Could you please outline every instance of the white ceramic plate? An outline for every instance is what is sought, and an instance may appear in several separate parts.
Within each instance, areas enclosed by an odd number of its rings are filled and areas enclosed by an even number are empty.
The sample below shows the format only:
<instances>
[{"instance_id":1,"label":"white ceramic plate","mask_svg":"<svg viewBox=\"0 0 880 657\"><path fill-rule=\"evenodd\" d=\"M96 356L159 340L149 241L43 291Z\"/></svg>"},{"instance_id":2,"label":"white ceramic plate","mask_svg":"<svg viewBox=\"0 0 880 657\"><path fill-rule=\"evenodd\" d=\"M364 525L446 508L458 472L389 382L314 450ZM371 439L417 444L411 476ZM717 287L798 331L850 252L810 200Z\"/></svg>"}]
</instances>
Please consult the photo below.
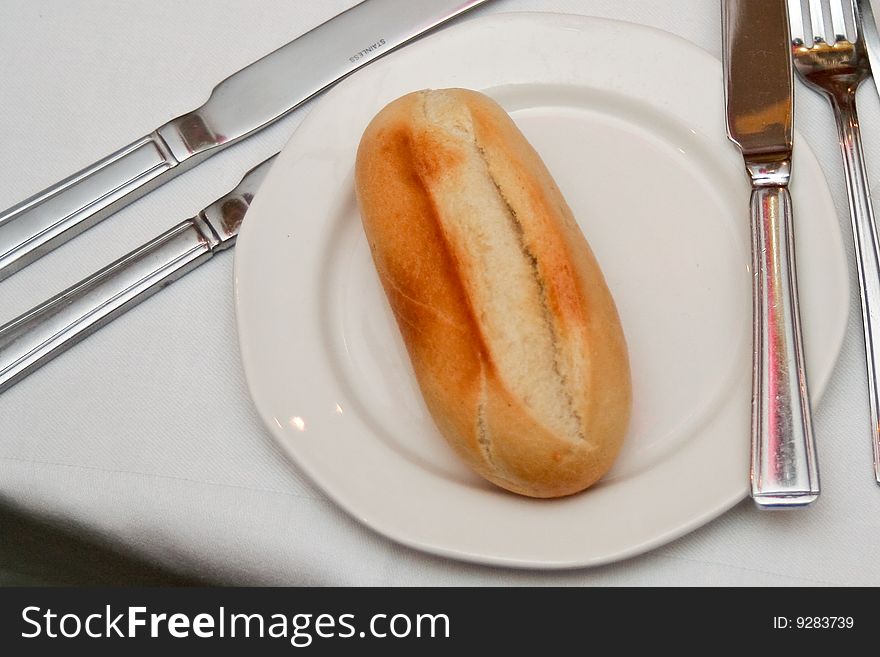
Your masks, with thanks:
<instances>
[{"instance_id":1,"label":"white ceramic plate","mask_svg":"<svg viewBox=\"0 0 880 657\"><path fill-rule=\"evenodd\" d=\"M739 153L724 137L721 64L699 48L671 34L631 24L567 15L520 13L487 16L459 24L381 60L336 87L314 106L271 170L248 215L236 248L236 298L243 365L258 412L286 452L329 496L360 521L399 542L434 553L477 562L549 568L598 564L635 554L672 539L717 516L746 495L749 428L751 313L748 188ZM625 448L612 472L597 486L580 495L551 502L527 499L496 489L475 476L454 457L430 419L373 267L357 213L353 185L353 162L359 138L368 121L390 100L415 89L452 86L481 89L500 101L542 155L574 211L603 268L619 308L630 349L634 382L634 417ZM804 141L796 137L794 196L807 360L814 401L826 385L844 333L849 295L844 254L834 209L822 172Z\"/></svg>"}]
</instances>

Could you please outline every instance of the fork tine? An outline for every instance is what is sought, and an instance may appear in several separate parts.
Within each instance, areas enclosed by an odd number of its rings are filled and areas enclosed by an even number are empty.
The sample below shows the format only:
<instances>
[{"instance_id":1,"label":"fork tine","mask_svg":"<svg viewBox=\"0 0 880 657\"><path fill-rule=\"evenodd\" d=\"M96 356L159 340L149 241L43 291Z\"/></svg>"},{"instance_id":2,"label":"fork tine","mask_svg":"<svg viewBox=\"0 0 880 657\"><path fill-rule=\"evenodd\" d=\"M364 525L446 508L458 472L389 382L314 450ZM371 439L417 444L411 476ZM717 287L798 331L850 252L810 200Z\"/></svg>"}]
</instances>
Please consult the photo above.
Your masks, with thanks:
<instances>
[{"instance_id":1,"label":"fork tine","mask_svg":"<svg viewBox=\"0 0 880 657\"><path fill-rule=\"evenodd\" d=\"M832 30L835 42L847 40L847 30L843 5L845 0L830 0L830 7Z\"/></svg>"},{"instance_id":2,"label":"fork tine","mask_svg":"<svg viewBox=\"0 0 880 657\"><path fill-rule=\"evenodd\" d=\"M809 0L809 10L812 29L812 42L817 44L826 42L825 33L825 23L822 2L822 0Z\"/></svg>"},{"instance_id":3,"label":"fork tine","mask_svg":"<svg viewBox=\"0 0 880 657\"><path fill-rule=\"evenodd\" d=\"M805 35L803 13L802 11L801 0L788 0L789 18L789 26L792 43L795 45L809 45Z\"/></svg>"}]
</instances>

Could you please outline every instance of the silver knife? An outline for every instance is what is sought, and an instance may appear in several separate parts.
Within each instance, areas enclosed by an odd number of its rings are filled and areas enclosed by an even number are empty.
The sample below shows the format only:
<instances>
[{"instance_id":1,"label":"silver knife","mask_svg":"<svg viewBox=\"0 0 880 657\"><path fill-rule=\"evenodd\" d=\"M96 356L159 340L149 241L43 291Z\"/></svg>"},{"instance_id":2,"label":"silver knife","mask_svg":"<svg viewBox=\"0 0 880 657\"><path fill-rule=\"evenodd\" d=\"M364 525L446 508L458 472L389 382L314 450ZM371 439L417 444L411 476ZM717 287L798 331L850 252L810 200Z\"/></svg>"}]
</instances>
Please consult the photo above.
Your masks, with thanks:
<instances>
[{"instance_id":1,"label":"silver knife","mask_svg":"<svg viewBox=\"0 0 880 657\"><path fill-rule=\"evenodd\" d=\"M752 185L751 206L754 341L751 455L751 496L761 508L806 506L819 496L819 479L803 353L798 301L791 199L788 188L791 169L793 104L793 84L786 0L723 0L723 59L728 137L741 149Z\"/></svg>"},{"instance_id":2,"label":"silver knife","mask_svg":"<svg viewBox=\"0 0 880 657\"><path fill-rule=\"evenodd\" d=\"M169 179L248 135L275 122L307 100L368 63L488 0L365 0L236 73L216 86L205 104L195 110L174 119L109 156L7 210L0 214L0 281Z\"/></svg>"},{"instance_id":3,"label":"silver knife","mask_svg":"<svg viewBox=\"0 0 880 657\"><path fill-rule=\"evenodd\" d=\"M857 10L856 21L861 14L861 22L856 24L863 29L862 30L870 67L872 71L880 71L880 35L870 0L856 0ZM875 82L875 87L880 93L880 87Z\"/></svg>"},{"instance_id":4,"label":"silver knife","mask_svg":"<svg viewBox=\"0 0 880 657\"><path fill-rule=\"evenodd\" d=\"M201 264L216 253L233 246L246 212L274 156L246 174L236 188L191 218L180 223L154 239L49 300L0 327L0 393L102 326Z\"/></svg>"}]
</instances>

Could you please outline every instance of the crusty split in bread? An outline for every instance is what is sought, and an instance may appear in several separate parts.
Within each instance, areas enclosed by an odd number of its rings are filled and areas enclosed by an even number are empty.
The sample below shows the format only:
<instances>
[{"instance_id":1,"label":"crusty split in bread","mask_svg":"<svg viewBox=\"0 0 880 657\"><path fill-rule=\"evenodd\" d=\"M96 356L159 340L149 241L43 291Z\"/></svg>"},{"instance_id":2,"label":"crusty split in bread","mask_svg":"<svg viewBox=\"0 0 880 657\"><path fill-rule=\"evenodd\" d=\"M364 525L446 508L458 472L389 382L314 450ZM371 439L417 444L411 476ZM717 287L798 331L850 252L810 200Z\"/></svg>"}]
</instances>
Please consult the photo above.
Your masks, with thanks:
<instances>
[{"instance_id":1,"label":"crusty split in bread","mask_svg":"<svg viewBox=\"0 0 880 657\"><path fill-rule=\"evenodd\" d=\"M432 416L451 446L482 476L508 490L537 498L570 495L592 485L612 466L628 424L631 401L630 375L626 347L616 308L594 256L545 165L503 109L483 94L461 89L418 91L393 101L376 116L365 131L357 154L356 183L358 200L373 259L409 353L422 392Z\"/></svg>"}]
</instances>

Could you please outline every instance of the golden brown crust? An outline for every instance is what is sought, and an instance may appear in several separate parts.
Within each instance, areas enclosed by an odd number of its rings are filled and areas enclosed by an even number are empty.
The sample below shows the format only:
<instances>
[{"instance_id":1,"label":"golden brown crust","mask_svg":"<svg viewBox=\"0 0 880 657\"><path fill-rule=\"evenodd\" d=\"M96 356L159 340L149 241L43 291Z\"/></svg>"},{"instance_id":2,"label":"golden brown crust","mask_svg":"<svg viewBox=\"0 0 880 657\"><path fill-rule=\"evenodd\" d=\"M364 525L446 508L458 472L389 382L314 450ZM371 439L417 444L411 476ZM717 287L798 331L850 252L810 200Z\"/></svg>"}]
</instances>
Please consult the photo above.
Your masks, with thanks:
<instances>
[{"instance_id":1,"label":"golden brown crust","mask_svg":"<svg viewBox=\"0 0 880 657\"><path fill-rule=\"evenodd\" d=\"M377 269L410 356L423 396L440 430L457 453L483 477L511 491L540 498L572 494L593 484L612 466L628 424L631 392L626 346L615 307L596 260L548 170L505 112L484 95L465 90L411 93L391 103L374 118L363 135L356 161L356 188L364 226ZM454 190L461 180L478 187L473 171L488 172L487 182L478 192L504 208L520 249L507 257L524 258L539 294L541 311L525 310L515 318L551 335L553 348L547 369L558 378L553 394L560 398L562 420L549 416L511 376L511 363L502 362L504 346L486 316L485 298L477 294L479 257L464 247L462 228L451 228ZM578 425L574 433L558 430L568 420Z\"/></svg>"}]
</instances>

